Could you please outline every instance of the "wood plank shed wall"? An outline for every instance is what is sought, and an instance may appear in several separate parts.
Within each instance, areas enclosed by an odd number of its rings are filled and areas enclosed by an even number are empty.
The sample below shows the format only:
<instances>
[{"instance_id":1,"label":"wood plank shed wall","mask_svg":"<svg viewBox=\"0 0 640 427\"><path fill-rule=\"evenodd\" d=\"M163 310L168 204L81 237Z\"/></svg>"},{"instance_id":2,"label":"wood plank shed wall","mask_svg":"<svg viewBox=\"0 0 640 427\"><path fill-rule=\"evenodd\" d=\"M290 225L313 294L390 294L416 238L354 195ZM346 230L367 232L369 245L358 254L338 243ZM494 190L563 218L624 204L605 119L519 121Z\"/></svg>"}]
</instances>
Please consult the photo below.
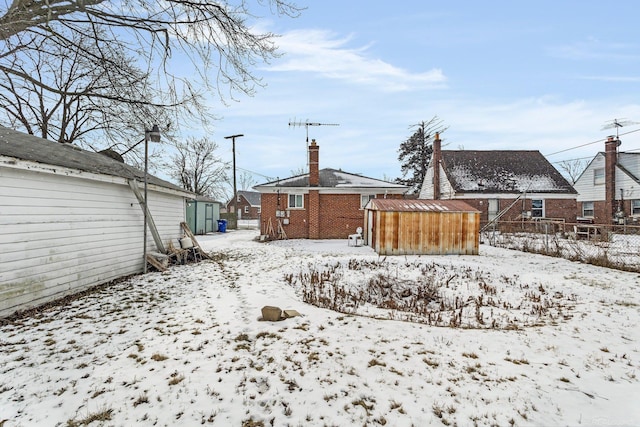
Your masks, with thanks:
<instances>
[{"instance_id":1,"label":"wood plank shed wall","mask_svg":"<svg viewBox=\"0 0 640 427\"><path fill-rule=\"evenodd\" d=\"M379 255L415 255L422 254L429 255L442 254L477 255L479 250L479 237L480 213L465 203L457 200L401 200L375 199L370 201L365 210L365 239Z\"/></svg>"},{"instance_id":2,"label":"wood plank shed wall","mask_svg":"<svg viewBox=\"0 0 640 427\"><path fill-rule=\"evenodd\" d=\"M0 317L121 277L142 272L143 266L143 214L137 199L124 178L44 166L28 162L0 163ZM149 185L149 208L164 245L171 241L176 245L181 233L180 222L184 220L184 195ZM156 250L152 235L148 233L147 251Z\"/></svg>"}]
</instances>

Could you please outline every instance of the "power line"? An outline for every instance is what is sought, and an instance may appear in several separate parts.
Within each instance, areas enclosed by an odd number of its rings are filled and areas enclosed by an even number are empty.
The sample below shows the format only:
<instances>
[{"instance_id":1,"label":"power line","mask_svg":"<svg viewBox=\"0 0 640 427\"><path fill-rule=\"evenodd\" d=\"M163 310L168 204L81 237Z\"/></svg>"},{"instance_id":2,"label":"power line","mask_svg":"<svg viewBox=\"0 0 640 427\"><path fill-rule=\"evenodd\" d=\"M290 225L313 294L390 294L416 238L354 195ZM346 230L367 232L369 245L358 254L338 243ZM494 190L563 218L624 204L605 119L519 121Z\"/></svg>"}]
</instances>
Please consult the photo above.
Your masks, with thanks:
<instances>
[{"instance_id":1,"label":"power line","mask_svg":"<svg viewBox=\"0 0 640 427\"><path fill-rule=\"evenodd\" d=\"M590 145L603 142L607 140L603 138L598 140L573 147L562 150L552 153L545 155L546 157L561 153L575 149L584 147ZM629 131L624 133L621 133L620 136L622 136L626 135L640 131L640 129L636 129L636 130Z\"/></svg>"}]
</instances>

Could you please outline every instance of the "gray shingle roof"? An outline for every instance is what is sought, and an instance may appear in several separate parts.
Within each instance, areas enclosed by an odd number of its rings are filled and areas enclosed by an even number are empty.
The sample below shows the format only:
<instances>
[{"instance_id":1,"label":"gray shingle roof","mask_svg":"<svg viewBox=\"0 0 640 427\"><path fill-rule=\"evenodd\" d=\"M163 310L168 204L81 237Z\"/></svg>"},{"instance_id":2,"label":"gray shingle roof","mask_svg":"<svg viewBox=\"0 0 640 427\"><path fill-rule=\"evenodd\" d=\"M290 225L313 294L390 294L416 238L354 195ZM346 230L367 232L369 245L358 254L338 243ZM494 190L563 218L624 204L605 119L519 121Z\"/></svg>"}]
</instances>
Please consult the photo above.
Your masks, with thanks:
<instances>
[{"instance_id":1,"label":"gray shingle roof","mask_svg":"<svg viewBox=\"0 0 640 427\"><path fill-rule=\"evenodd\" d=\"M140 181L144 181L144 172L134 167L117 161L108 156L83 150L71 144L61 144L0 126L0 156L5 156L22 160L35 162L47 165L69 168L91 173L120 177L127 179L136 179ZM185 192L187 191L169 182L148 174L148 183L170 189Z\"/></svg>"},{"instance_id":2,"label":"gray shingle roof","mask_svg":"<svg viewBox=\"0 0 640 427\"><path fill-rule=\"evenodd\" d=\"M567 180L557 171L539 151L506 150L479 151L475 150L442 150L442 166L449 181L456 192L477 193L511 193L516 192L543 193L559 193L576 194L575 190Z\"/></svg>"},{"instance_id":3,"label":"gray shingle roof","mask_svg":"<svg viewBox=\"0 0 640 427\"><path fill-rule=\"evenodd\" d=\"M251 206L260 206L261 204L261 193L252 191L248 191L240 190L239 192L238 190L238 195L243 196L248 202Z\"/></svg>"},{"instance_id":4,"label":"gray shingle roof","mask_svg":"<svg viewBox=\"0 0 640 427\"><path fill-rule=\"evenodd\" d=\"M401 185L363 176L329 168L319 169L319 187L328 188L383 188L403 190L408 187ZM304 174L255 186L256 188L261 187L292 187L303 188L309 186L309 174Z\"/></svg>"}]
</instances>

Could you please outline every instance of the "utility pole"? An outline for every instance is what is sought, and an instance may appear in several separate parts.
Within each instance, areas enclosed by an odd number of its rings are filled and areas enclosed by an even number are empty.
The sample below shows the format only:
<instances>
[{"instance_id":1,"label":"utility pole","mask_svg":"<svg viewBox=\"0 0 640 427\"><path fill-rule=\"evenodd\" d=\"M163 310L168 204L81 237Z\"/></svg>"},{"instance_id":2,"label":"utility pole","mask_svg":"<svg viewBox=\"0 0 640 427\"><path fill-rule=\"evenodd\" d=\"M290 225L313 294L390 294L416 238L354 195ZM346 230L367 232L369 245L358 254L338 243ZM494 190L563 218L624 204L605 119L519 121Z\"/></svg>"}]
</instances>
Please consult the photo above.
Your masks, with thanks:
<instances>
[{"instance_id":1,"label":"utility pole","mask_svg":"<svg viewBox=\"0 0 640 427\"><path fill-rule=\"evenodd\" d=\"M235 148L235 139L244 136L243 134L237 134L233 135L224 137L226 139L232 139L233 166L233 182L234 212L236 216L236 229L237 227L237 222L238 218L237 209L237 198L236 175L236 171Z\"/></svg>"}]
</instances>

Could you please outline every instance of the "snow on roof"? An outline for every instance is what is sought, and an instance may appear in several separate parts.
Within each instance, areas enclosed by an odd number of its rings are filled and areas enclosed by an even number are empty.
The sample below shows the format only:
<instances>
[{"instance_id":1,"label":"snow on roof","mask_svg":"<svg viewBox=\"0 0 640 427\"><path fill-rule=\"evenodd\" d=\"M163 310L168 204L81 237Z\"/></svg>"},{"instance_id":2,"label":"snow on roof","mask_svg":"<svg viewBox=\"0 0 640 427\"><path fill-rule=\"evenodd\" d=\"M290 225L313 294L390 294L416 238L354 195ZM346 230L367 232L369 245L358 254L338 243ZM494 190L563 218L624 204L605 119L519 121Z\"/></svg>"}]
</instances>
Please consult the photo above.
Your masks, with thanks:
<instances>
[{"instance_id":1,"label":"snow on roof","mask_svg":"<svg viewBox=\"0 0 640 427\"><path fill-rule=\"evenodd\" d=\"M442 151L443 167L450 182L456 191L463 192L505 193L520 192L576 193L569 183L542 155L539 151L486 151L464 150L462 151Z\"/></svg>"},{"instance_id":2,"label":"snow on roof","mask_svg":"<svg viewBox=\"0 0 640 427\"><path fill-rule=\"evenodd\" d=\"M329 168L319 170L319 187L328 188L381 188L399 190L407 190L406 186L363 176ZM268 187L309 187L309 174L304 174L292 177L257 185L253 188Z\"/></svg>"}]
</instances>

